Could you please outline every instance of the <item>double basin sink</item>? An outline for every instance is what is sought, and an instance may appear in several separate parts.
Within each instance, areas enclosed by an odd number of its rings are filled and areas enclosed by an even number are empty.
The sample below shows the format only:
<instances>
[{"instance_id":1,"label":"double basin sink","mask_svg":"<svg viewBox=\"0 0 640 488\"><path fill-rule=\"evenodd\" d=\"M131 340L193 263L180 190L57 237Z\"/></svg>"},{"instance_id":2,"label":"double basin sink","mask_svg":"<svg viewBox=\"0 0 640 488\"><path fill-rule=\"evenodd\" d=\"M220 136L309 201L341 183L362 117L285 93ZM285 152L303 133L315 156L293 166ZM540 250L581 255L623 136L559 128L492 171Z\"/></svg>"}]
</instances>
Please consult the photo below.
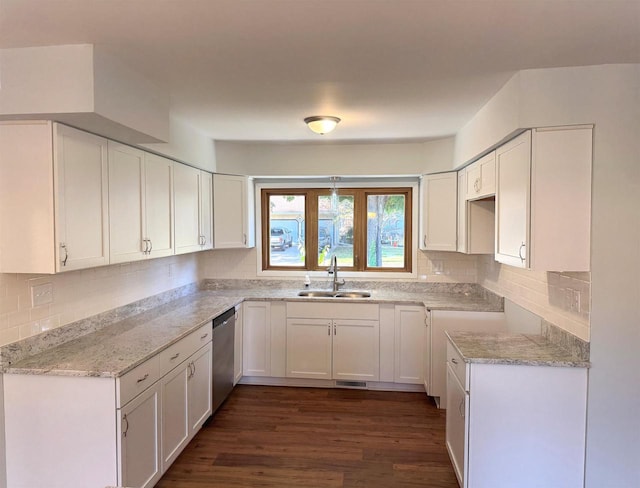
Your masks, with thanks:
<instances>
[{"instance_id":1,"label":"double basin sink","mask_svg":"<svg viewBox=\"0 0 640 488\"><path fill-rule=\"evenodd\" d=\"M367 291L353 290L340 290L336 291L326 290L303 290L298 293L298 296L302 297L329 298L367 298L371 297L371 292Z\"/></svg>"}]
</instances>

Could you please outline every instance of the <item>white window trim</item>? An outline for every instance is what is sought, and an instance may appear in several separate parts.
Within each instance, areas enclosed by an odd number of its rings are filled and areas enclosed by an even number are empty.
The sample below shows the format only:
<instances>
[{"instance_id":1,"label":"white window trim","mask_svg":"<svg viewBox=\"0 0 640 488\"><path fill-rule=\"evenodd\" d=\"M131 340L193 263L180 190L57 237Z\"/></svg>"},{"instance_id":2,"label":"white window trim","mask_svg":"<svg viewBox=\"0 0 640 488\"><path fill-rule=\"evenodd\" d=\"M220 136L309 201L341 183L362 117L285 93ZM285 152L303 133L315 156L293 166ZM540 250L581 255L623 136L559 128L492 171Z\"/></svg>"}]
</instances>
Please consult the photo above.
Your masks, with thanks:
<instances>
[{"instance_id":1,"label":"white window trim","mask_svg":"<svg viewBox=\"0 0 640 488\"><path fill-rule=\"evenodd\" d=\"M418 176L414 179L399 181L384 179L377 181L363 181L351 180L336 184L336 188L369 188L410 187L412 191L412 214L411 225L412 229L411 256L412 270L408 272L348 271L340 272L340 276L345 278L376 279L404 279L417 278L417 243L413 241L419 236L418 228L419 196L419 187ZM265 181L256 182L255 187L256 242L257 268L257 276L267 278L302 277L308 275L313 279L328 279L327 271L296 270L262 270L262 222L261 193L262 189L315 188L330 187L329 183L309 181L283 182L279 180L272 183Z\"/></svg>"}]
</instances>

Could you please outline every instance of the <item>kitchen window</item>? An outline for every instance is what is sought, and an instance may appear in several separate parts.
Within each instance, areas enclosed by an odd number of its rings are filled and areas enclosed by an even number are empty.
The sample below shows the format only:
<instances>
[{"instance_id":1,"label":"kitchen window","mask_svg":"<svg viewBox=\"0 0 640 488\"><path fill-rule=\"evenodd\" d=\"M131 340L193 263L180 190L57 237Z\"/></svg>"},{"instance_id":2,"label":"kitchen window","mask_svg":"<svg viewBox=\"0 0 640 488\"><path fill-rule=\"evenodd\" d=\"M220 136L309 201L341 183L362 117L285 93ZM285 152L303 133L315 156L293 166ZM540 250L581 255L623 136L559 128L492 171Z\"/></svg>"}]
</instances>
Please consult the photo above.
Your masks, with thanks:
<instances>
[{"instance_id":1,"label":"kitchen window","mask_svg":"<svg viewBox=\"0 0 640 488\"><path fill-rule=\"evenodd\" d=\"M261 190L262 269L279 271L290 270L305 270L310 271L325 270L335 255L341 269L347 271L411 272L412 255L411 245L412 199L412 187L391 188L341 188L336 192L326 188L282 188Z\"/></svg>"}]
</instances>

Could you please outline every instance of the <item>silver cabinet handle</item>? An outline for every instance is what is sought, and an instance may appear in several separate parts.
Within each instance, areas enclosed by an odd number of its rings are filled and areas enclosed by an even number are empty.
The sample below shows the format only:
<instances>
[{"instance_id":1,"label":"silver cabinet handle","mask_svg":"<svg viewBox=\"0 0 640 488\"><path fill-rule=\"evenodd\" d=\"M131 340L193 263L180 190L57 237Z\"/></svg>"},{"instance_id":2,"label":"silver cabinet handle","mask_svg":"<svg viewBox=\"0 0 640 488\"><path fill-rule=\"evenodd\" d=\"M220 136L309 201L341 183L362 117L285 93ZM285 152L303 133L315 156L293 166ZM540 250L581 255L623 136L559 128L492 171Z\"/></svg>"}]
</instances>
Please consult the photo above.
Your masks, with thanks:
<instances>
[{"instance_id":1,"label":"silver cabinet handle","mask_svg":"<svg viewBox=\"0 0 640 488\"><path fill-rule=\"evenodd\" d=\"M148 379L149 375L149 373L146 373L143 377L138 379L137 382L137 383L141 383Z\"/></svg>"},{"instance_id":2,"label":"silver cabinet handle","mask_svg":"<svg viewBox=\"0 0 640 488\"><path fill-rule=\"evenodd\" d=\"M426 247L427 245L427 238L426 233L423 237L423 247Z\"/></svg>"},{"instance_id":3,"label":"silver cabinet handle","mask_svg":"<svg viewBox=\"0 0 640 488\"><path fill-rule=\"evenodd\" d=\"M203 340L207 338L208 337L208 333L206 333L199 338L202 340Z\"/></svg>"},{"instance_id":4,"label":"silver cabinet handle","mask_svg":"<svg viewBox=\"0 0 640 488\"><path fill-rule=\"evenodd\" d=\"M334 333L334 335L337 335L337 330L335 322L333 325Z\"/></svg>"},{"instance_id":5,"label":"silver cabinet handle","mask_svg":"<svg viewBox=\"0 0 640 488\"><path fill-rule=\"evenodd\" d=\"M331 333L331 324L329 324L328 327L328 334L330 337Z\"/></svg>"},{"instance_id":6,"label":"silver cabinet handle","mask_svg":"<svg viewBox=\"0 0 640 488\"><path fill-rule=\"evenodd\" d=\"M62 261L62 266L66 266L66 265L68 258L68 250L65 243L60 243L61 250L62 249L63 249L65 253L64 259Z\"/></svg>"},{"instance_id":7,"label":"silver cabinet handle","mask_svg":"<svg viewBox=\"0 0 640 488\"><path fill-rule=\"evenodd\" d=\"M474 183L474 188L476 192L479 192L481 187L480 185L481 181L480 178L476 178L476 179Z\"/></svg>"},{"instance_id":8,"label":"silver cabinet handle","mask_svg":"<svg viewBox=\"0 0 640 488\"><path fill-rule=\"evenodd\" d=\"M464 410L464 405L465 401L464 396L461 400L461 401L458 408L460 415L460 416L464 418L465 417Z\"/></svg>"},{"instance_id":9,"label":"silver cabinet handle","mask_svg":"<svg viewBox=\"0 0 640 488\"><path fill-rule=\"evenodd\" d=\"M149 249L148 253L151 254L153 248L152 244L152 240L151 239L147 240L149 241Z\"/></svg>"},{"instance_id":10,"label":"silver cabinet handle","mask_svg":"<svg viewBox=\"0 0 640 488\"><path fill-rule=\"evenodd\" d=\"M148 254L149 250L148 249L148 244L149 240L147 239L143 239L144 245L143 253L146 254Z\"/></svg>"},{"instance_id":11,"label":"silver cabinet handle","mask_svg":"<svg viewBox=\"0 0 640 488\"><path fill-rule=\"evenodd\" d=\"M243 235L243 241L244 245L247 245L247 236L245 232Z\"/></svg>"},{"instance_id":12,"label":"silver cabinet handle","mask_svg":"<svg viewBox=\"0 0 640 488\"><path fill-rule=\"evenodd\" d=\"M180 353L177 353L171 357L170 360L174 360L178 358L180 355Z\"/></svg>"},{"instance_id":13,"label":"silver cabinet handle","mask_svg":"<svg viewBox=\"0 0 640 488\"><path fill-rule=\"evenodd\" d=\"M454 358L452 358L451 361L452 363L457 365L458 363L458 361Z\"/></svg>"},{"instance_id":14,"label":"silver cabinet handle","mask_svg":"<svg viewBox=\"0 0 640 488\"><path fill-rule=\"evenodd\" d=\"M123 417L122 421L125 425L125 427L123 431L122 432L123 437L126 437L128 431L129 425L126 413Z\"/></svg>"},{"instance_id":15,"label":"silver cabinet handle","mask_svg":"<svg viewBox=\"0 0 640 488\"><path fill-rule=\"evenodd\" d=\"M522 255L522 249L526 247L524 242L522 242L521 246L520 246L518 254L522 262L526 261L525 260L525 259Z\"/></svg>"}]
</instances>

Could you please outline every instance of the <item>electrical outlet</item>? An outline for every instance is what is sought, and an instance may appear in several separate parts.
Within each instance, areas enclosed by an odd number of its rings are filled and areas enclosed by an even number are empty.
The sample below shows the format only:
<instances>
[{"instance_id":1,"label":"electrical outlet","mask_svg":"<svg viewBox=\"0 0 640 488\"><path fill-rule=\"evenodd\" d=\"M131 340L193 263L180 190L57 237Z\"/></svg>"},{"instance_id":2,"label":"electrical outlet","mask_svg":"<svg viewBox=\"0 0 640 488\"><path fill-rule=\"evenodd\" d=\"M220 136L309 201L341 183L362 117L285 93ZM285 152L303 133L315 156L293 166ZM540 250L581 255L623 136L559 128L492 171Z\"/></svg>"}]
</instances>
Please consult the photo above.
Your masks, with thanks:
<instances>
[{"instance_id":1,"label":"electrical outlet","mask_svg":"<svg viewBox=\"0 0 640 488\"><path fill-rule=\"evenodd\" d=\"M572 298L571 309L574 312L579 313L581 304L580 303L580 294L579 290L572 290L573 292Z\"/></svg>"},{"instance_id":2,"label":"electrical outlet","mask_svg":"<svg viewBox=\"0 0 640 488\"><path fill-rule=\"evenodd\" d=\"M33 286L31 288L31 297L32 307L37 307L45 305L52 303L53 299L53 287L52 283L44 283L44 284Z\"/></svg>"}]
</instances>

